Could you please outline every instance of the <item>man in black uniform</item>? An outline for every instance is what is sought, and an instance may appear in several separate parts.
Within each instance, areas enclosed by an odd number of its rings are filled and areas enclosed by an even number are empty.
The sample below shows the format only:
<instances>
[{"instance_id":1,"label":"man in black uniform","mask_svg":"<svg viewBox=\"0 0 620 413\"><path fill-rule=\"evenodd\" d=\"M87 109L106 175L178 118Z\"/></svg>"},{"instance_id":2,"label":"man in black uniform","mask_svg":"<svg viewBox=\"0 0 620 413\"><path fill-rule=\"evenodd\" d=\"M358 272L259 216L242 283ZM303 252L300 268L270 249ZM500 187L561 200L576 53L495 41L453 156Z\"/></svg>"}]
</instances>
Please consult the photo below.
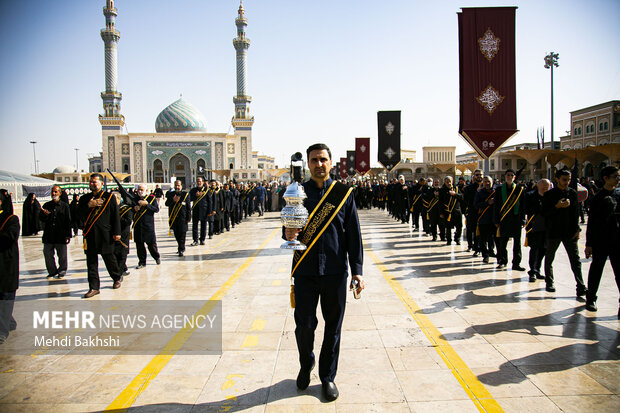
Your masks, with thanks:
<instances>
[{"instance_id":1,"label":"man in black uniform","mask_svg":"<svg viewBox=\"0 0 620 413\"><path fill-rule=\"evenodd\" d=\"M456 244L460 246L460 242L462 233L462 218L461 205L463 198L463 194L459 192L458 187L454 187L453 184L452 177L446 176L444 180L444 184L439 191L439 209L440 217L444 223L446 238L446 245L450 245L452 241L452 229L455 228L454 239Z\"/></svg>"},{"instance_id":2,"label":"man in black uniform","mask_svg":"<svg viewBox=\"0 0 620 413\"><path fill-rule=\"evenodd\" d=\"M521 236L522 228L525 224L525 216L523 206L523 193L524 187L514 182L516 174L513 169L507 169L504 175L505 183L495 188L494 217L494 222L497 229L497 269L505 268L508 262L507 249L507 245L509 238L513 238L513 250L512 269L518 271L526 271L520 264L522 258L521 245Z\"/></svg>"},{"instance_id":3,"label":"man in black uniform","mask_svg":"<svg viewBox=\"0 0 620 413\"><path fill-rule=\"evenodd\" d=\"M215 180L211 180L207 195L211 201L211 207L212 209L207 219L209 226L208 234L210 239L212 239L214 234L218 234L219 218L219 214L221 206L219 194L217 190L217 184Z\"/></svg>"},{"instance_id":4,"label":"man in black uniform","mask_svg":"<svg viewBox=\"0 0 620 413\"><path fill-rule=\"evenodd\" d=\"M586 258L592 257L588 278L586 309L590 311L597 311L596 301L599 286L606 260L609 257L619 291L620 291L620 242L620 193L616 190L619 182L618 168L610 165L602 169L601 174L604 186L591 200L589 204L589 215L586 233L586 247L585 252ZM620 320L620 308L617 316Z\"/></svg>"},{"instance_id":5,"label":"man in black uniform","mask_svg":"<svg viewBox=\"0 0 620 413\"><path fill-rule=\"evenodd\" d=\"M541 179L537 184L535 189L527 193L524 198L525 212L527 219L525 228L527 244L530 248L529 261L530 270L528 272L530 282L534 282L538 279L542 279L546 278L540 272L541 265L546 251L546 233L545 218L542 212L543 195L550 189L550 181L546 179Z\"/></svg>"},{"instance_id":6,"label":"man in black uniform","mask_svg":"<svg viewBox=\"0 0 620 413\"><path fill-rule=\"evenodd\" d=\"M431 185L424 196L423 200L426 211L427 229L427 233L432 236L432 241L437 241L438 227L439 225L439 233L441 241L445 241L445 232L443 229L443 225L439 217L439 181L429 178L429 182Z\"/></svg>"},{"instance_id":7,"label":"man in black uniform","mask_svg":"<svg viewBox=\"0 0 620 413\"><path fill-rule=\"evenodd\" d=\"M483 187L477 191L474 200L474 206L477 210L476 217L478 244L479 249L483 257L483 263L489 263L489 257L494 256L494 244L493 239L495 231L495 226L493 222L493 206L495 202L493 186L493 179L489 176L485 176L482 181Z\"/></svg>"},{"instance_id":8,"label":"man in black uniform","mask_svg":"<svg viewBox=\"0 0 620 413\"><path fill-rule=\"evenodd\" d=\"M558 170L556 174L556 187L546 192L543 198L543 213L545 217L547 244L544 267L546 287L547 292L555 292L553 267L552 266L558 246L563 243L569 259L576 283L576 293L578 297L586 295L587 289L583 281L578 249L578 241L580 234L577 192L568 186L571 180L571 172L567 170Z\"/></svg>"},{"instance_id":9,"label":"man in black uniform","mask_svg":"<svg viewBox=\"0 0 620 413\"><path fill-rule=\"evenodd\" d=\"M145 268L147 259L145 242L150 253L158 266L160 263L160 255L158 251L156 239L154 219L154 214L160 211L156 197L152 194L146 195L146 185L142 184L138 186L138 204L134 208L134 221L133 225L138 261L137 269Z\"/></svg>"},{"instance_id":10,"label":"man in black uniform","mask_svg":"<svg viewBox=\"0 0 620 413\"><path fill-rule=\"evenodd\" d=\"M310 373L315 364L315 357L313 351L314 333L317 326L316 309L319 299L325 323L325 330L319 362L319 373L325 398L330 401L335 400L339 394L334 381L337 371L341 330L345 307L347 288L347 260L352 274L351 288L356 282L356 292L360 294L364 287L362 276L363 255L361 234L354 199L351 195L352 189L331 179L329 173L332 166L331 153L325 144L314 144L307 149L308 165L313 178L303 184L307 197L304 201L304 206L310 211L318 210L306 228L319 228L315 231L301 231L300 241L309 247L304 251L295 251L292 274L294 278L296 337L301 368L297 378L298 389L306 389L310 381ZM301 230L286 227L284 234L286 239L293 240Z\"/></svg>"},{"instance_id":11,"label":"man in black uniform","mask_svg":"<svg viewBox=\"0 0 620 413\"><path fill-rule=\"evenodd\" d=\"M123 200L120 192L114 191L113 193L119 206L119 210L121 229L121 240L115 243L114 249L114 253L117 260L118 266L123 276L126 276L130 274L126 262L129 251L131 228L133 220L133 209L129 206L123 203Z\"/></svg>"},{"instance_id":12,"label":"man in black uniform","mask_svg":"<svg viewBox=\"0 0 620 413\"><path fill-rule=\"evenodd\" d=\"M80 197L78 205L78 212L84 225L83 229L84 247L86 256L89 290L82 298L90 298L100 293L100 281L98 271L98 253L102 256L106 267L113 281L113 288L117 289L121 287L122 276L114 252L115 242L121 241L121 228L117 202L112 199L112 194L102 191L103 177L100 173L93 173L90 178L89 185L91 192Z\"/></svg>"},{"instance_id":13,"label":"man in black uniform","mask_svg":"<svg viewBox=\"0 0 620 413\"><path fill-rule=\"evenodd\" d=\"M197 186L190 191L190 197L192 204L192 231L193 241L191 246L196 246L200 240L200 245L204 245L207 231L207 220L209 219L212 212L212 200L208 193L208 189L204 184L204 178L199 176L197 179ZM211 228L212 223L209 223L209 228ZM199 236L199 224L200 226L200 239Z\"/></svg>"},{"instance_id":14,"label":"man in black uniform","mask_svg":"<svg viewBox=\"0 0 620 413\"><path fill-rule=\"evenodd\" d=\"M182 183L180 180L176 180L174 184L174 191L169 191L166 196L166 200L165 204L169 209L169 229L173 231L178 245L178 256L183 257L185 250L186 236L188 229L188 225L191 219L191 211L189 194L182 190Z\"/></svg>"},{"instance_id":15,"label":"man in black uniform","mask_svg":"<svg viewBox=\"0 0 620 413\"><path fill-rule=\"evenodd\" d=\"M403 175L398 176L398 185L396 188L396 193L397 201L396 199L397 218L401 220L401 223L409 223L409 209L410 205L409 192L409 188L406 183Z\"/></svg>"},{"instance_id":16,"label":"man in black uniform","mask_svg":"<svg viewBox=\"0 0 620 413\"><path fill-rule=\"evenodd\" d=\"M223 204L223 210L224 208L223 214L224 224L223 224L226 229L226 231L230 231L231 219L233 216L234 200L234 196L229 187L229 184L224 184L222 192ZM232 224L234 229L234 218Z\"/></svg>"},{"instance_id":17,"label":"man in black uniform","mask_svg":"<svg viewBox=\"0 0 620 413\"><path fill-rule=\"evenodd\" d=\"M69 205L61 200L61 187L54 185L51 192L52 200L44 204L40 213L39 217L43 224L43 235L42 239L44 246L43 251L48 274L47 279L56 276L60 279L66 275L67 267L67 245L70 241L72 235L71 220ZM57 267L54 256L55 251L58 255L58 265Z\"/></svg>"},{"instance_id":18,"label":"man in black uniform","mask_svg":"<svg viewBox=\"0 0 620 413\"><path fill-rule=\"evenodd\" d=\"M410 210L412 214L412 222L413 230L419 230L419 217L422 212L423 208L423 204L422 199L426 191L426 182L425 178L420 178L417 184L411 187L411 189L409 197L411 202ZM424 223L424 218L422 219L423 223Z\"/></svg>"},{"instance_id":19,"label":"man in black uniform","mask_svg":"<svg viewBox=\"0 0 620 413\"><path fill-rule=\"evenodd\" d=\"M474 251L474 256L476 257L480 254L480 249L478 246L478 237L476 236L476 232L478 213L478 208L476 208L474 204L476 195L479 189L481 189L482 177L482 172L480 169L476 169L473 173L472 178L472 182L464 188L463 194L465 207L466 223L466 235L468 247L467 251L469 252Z\"/></svg>"}]
</instances>

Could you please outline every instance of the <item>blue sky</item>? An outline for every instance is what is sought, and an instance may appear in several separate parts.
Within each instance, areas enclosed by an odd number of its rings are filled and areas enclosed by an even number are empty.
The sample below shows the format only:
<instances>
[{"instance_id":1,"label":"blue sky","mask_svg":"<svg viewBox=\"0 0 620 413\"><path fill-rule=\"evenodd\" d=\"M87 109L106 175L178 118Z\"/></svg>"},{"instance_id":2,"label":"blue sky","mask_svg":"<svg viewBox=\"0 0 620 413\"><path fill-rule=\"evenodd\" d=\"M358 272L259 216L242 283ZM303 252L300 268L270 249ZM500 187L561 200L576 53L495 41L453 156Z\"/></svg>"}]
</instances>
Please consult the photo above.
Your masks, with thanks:
<instances>
[{"instance_id":1,"label":"blue sky","mask_svg":"<svg viewBox=\"0 0 620 413\"><path fill-rule=\"evenodd\" d=\"M471 149L458 134L458 37L456 13L463 7L517 5L517 122L520 133L508 143L535 141L537 127L545 126L547 139L550 133L550 74L543 66L543 57L552 50L560 54L559 67L555 71L555 136L559 136L569 129L569 111L620 98L620 53L616 50L620 33L620 2L616 0L572 1L463 2L449 1L428 2L397 0L372 1L360 0L325 1L245 0L244 5L249 24L248 91L253 98L251 110L256 119L253 135L254 150L274 156L281 166L292 154L319 140L328 144L337 158L354 147L354 137L371 137L372 163L376 163L377 110L402 110L402 148L418 150L418 161L424 145L451 145L460 153ZM79 169L87 168L87 154L101 151L101 133L97 117L102 111L100 93L104 88L104 55L99 30L104 27L103 0L13 1L1 1L0 89L4 94L0 116L0 142L5 149L1 169L25 173L33 172L32 140L36 140L41 172L62 164L75 165L75 147L79 148ZM156 115L181 94L206 116L208 132L228 132L233 111L232 97L236 94L234 36L238 0L117 0L119 40L119 91L123 94L122 109L129 132L153 132Z\"/></svg>"}]
</instances>

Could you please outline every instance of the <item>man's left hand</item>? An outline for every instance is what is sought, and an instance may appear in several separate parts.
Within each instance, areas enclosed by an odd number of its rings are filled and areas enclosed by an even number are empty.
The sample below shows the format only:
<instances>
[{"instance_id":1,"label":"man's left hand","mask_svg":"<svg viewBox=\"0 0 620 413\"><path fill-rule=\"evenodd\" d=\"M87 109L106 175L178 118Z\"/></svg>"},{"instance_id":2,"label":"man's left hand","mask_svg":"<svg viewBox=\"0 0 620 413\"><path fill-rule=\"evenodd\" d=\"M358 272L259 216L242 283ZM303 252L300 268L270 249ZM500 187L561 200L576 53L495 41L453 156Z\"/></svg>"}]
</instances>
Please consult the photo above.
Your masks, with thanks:
<instances>
[{"instance_id":1,"label":"man's left hand","mask_svg":"<svg viewBox=\"0 0 620 413\"><path fill-rule=\"evenodd\" d=\"M149 205L148 204L148 202L144 200L139 200L138 203L138 205L143 206Z\"/></svg>"},{"instance_id":2,"label":"man's left hand","mask_svg":"<svg viewBox=\"0 0 620 413\"><path fill-rule=\"evenodd\" d=\"M350 286L349 288L352 289L353 287L353 280L357 280L358 284L357 291L358 296L365 288L365 283L362 276L360 275L352 275Z\"/></svg>"}]
</instances>

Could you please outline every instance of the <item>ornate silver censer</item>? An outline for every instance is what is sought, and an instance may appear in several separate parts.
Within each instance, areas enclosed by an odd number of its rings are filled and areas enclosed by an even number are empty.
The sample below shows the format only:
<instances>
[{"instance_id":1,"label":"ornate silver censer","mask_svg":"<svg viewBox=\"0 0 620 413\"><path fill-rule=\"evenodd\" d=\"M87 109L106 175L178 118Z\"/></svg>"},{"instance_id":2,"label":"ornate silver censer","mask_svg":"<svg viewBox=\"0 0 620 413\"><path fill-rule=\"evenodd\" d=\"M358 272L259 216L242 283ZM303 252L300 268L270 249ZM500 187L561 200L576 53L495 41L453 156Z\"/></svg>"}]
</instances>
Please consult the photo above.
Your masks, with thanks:
<instances>
[{"instance_id":1,"label":"ornate silver censer","mask_svg":"<svg viewBox=\"0 0 620 413\"><path fill-rule=\"evenodd\" d=\"M301 229L307 224L309 214L307 209L303 205L303 200L307 197L301 184L297 182L294 182L289 185L283 197L286 201L286 205L281 212L281 222L285 228L294 228ZM304 250L308 247L296 239L295 240L286 242L279 247L283 249Z\"/></svg>"}]
</instances>

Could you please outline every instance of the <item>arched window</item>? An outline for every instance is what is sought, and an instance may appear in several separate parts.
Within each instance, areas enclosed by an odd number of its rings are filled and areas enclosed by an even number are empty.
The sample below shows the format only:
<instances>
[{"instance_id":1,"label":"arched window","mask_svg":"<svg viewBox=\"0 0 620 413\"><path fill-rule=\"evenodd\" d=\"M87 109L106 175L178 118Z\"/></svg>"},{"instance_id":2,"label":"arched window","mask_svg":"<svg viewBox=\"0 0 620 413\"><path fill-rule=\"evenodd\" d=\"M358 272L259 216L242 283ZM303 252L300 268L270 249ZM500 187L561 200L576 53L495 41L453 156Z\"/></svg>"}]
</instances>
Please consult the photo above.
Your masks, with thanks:
<instances>
[{"instance_id":1,"label":"arched window","mask_svg":"<svg viewBox=\"0 0 620 413\"><path fill-rule=\"evenodd\" d=\"M608 130L609 126L607 121L605 122L604 123L604 130Z\"/></svg>"},{"instance_id":2,"label":"arched window","mask_svg":"<svg viewBox=\"0 0 620 413\"><path fill-rule=\"evenodd\" d=\"M197 168L196 172L197 176L200 176L204 177L206 173L206 165L204 159L199 159L197 162Z\"/></svg>"},{"instance_id":3,"label":"arched window","mask_svg":"<svg viewBox=\"0 0 620 413\"><path fill-rule=\"evenodd\" d=\"M162 183L164 180L163 165L161 160L157 159L156 159L153 164L153 181L157 183Z\"/></svg>"}]
</instances>

